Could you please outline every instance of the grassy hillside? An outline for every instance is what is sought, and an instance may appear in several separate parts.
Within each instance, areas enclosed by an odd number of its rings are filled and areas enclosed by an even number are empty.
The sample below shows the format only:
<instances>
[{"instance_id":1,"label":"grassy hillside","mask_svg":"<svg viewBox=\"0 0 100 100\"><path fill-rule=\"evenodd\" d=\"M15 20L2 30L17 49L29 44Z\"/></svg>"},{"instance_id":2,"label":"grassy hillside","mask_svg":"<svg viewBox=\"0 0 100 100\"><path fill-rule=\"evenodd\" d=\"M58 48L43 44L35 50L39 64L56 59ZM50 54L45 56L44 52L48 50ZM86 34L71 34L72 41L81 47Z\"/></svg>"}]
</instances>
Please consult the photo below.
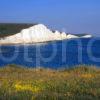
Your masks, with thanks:
<instances>
[{"instance_id":1,"label":"grassy hillside","mask_svg":"<svg viewBox=\"0 0 100 100\"><path fill-rule=\"evenodd\" d=\"M62 70L54 70L50 69L38 68L36 69L19 67L14 65L9 65L9 66L2 68L0 68L0 100L99 100L100 98L100 69L95 67L78 66L78 67L70 69Z\"/></svg>"},{"instance_id":2,"label":"grassy hillside","mask_svg":"<svg viewBox=\"0 0 100 100\"><path fill-rule=\"evenodd\" d=\"M21 31L21 30L29 27L34 25L36 24L21 24L7 23L1 23L0 26L0 38L3 37L7 36L12 35Z\"/></svg>"}]
</instances>

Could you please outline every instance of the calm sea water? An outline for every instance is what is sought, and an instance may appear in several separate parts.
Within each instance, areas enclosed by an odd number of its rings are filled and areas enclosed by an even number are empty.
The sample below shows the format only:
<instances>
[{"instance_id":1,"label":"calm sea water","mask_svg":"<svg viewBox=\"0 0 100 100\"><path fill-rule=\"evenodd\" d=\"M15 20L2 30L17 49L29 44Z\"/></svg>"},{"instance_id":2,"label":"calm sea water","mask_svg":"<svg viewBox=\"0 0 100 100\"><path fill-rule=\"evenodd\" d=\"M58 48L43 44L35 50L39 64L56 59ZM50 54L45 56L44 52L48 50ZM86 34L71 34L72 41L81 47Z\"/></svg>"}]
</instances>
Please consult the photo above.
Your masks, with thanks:
<instances>
[{"instance_id":1,"label":"calm sea water","mask_svg":"<svg viewBox=\"0 0 100 100\"><path fill-rule=\"evenodd\" d=\"M90 39L84 39L68 40L52 42L44 43L25 45L20 45L4 46L0 46L0 66L4 66L8 64L14 64L21 65L29 67L42 66L42 67L57 68L68 67L77 65L81 64L92 65L100 66L100 38L94 38Z\"/></svg>"}]
</instances>

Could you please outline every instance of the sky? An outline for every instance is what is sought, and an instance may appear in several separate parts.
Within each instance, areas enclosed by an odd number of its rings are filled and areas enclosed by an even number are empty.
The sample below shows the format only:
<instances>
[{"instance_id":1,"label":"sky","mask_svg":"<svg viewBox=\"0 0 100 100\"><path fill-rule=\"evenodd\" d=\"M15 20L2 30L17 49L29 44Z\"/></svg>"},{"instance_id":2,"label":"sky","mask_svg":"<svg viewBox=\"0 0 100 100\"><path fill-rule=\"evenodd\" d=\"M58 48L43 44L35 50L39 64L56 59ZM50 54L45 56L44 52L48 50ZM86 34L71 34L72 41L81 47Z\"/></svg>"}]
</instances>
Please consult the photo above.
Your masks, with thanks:
<instances>
[{"instance_id":1,"label":"sky","mask_svg":"<svg viewBox=\"0 0 100 100\"><path fill-rule=\"evenodd\" d=\"M48 26L50 29L54 30L56 29L62 31L73 33L85 33L100 34L100 0L0 0L0 22L3 23L41 23Z\"/></svg>"}]
</instances>

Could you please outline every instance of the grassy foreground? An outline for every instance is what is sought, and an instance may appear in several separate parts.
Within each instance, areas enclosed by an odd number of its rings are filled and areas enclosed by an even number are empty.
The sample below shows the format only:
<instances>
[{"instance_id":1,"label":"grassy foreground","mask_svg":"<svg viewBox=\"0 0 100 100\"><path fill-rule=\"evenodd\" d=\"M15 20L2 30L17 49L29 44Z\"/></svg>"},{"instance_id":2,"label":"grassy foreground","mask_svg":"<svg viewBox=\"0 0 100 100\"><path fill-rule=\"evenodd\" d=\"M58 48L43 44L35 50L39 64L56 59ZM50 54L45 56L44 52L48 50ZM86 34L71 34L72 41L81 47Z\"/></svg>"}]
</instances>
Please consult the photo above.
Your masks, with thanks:
<instances>
[{"instance_id":1,"label":"grassy foreground","mask_svg":"<svg viewBox=\"0 0 100 100\"><path fill-rule=\"evenodd\" d=\"M81 66L75 68L63 70L55 70L40 68L34 69L30 68L26 68L20 67L13 65L9 65L9 66L1 68L0 69L0 100L100 100L100 69L95 67L91 67Z\"/></svg>"}]
</instances>

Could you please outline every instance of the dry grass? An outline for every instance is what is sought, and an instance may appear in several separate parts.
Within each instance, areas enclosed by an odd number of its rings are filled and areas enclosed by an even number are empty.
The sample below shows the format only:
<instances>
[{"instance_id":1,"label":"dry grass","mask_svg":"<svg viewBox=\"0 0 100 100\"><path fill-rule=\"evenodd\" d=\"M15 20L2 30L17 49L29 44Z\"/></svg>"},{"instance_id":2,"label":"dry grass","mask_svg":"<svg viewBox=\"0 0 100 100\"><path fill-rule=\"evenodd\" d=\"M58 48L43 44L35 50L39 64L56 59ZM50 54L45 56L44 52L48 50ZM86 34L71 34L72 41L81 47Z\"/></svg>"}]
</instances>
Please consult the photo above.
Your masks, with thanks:
<instances>
[{"instance_id":1,"label":"dry grass","mask_svg":"<svg viewBox=\"0 0 100 100\"><path fill-rule=\"evenodd\" d=\"M88 100L99 100L100 98L100 69L95 67L92 67L80 66L70 69L60 70L56 70L40 68L35 69L31 68L27 68L19 67L15 65L9 65L9 66L1 68L0 69L0 100Z\"/></svg>"}]
</instances>

